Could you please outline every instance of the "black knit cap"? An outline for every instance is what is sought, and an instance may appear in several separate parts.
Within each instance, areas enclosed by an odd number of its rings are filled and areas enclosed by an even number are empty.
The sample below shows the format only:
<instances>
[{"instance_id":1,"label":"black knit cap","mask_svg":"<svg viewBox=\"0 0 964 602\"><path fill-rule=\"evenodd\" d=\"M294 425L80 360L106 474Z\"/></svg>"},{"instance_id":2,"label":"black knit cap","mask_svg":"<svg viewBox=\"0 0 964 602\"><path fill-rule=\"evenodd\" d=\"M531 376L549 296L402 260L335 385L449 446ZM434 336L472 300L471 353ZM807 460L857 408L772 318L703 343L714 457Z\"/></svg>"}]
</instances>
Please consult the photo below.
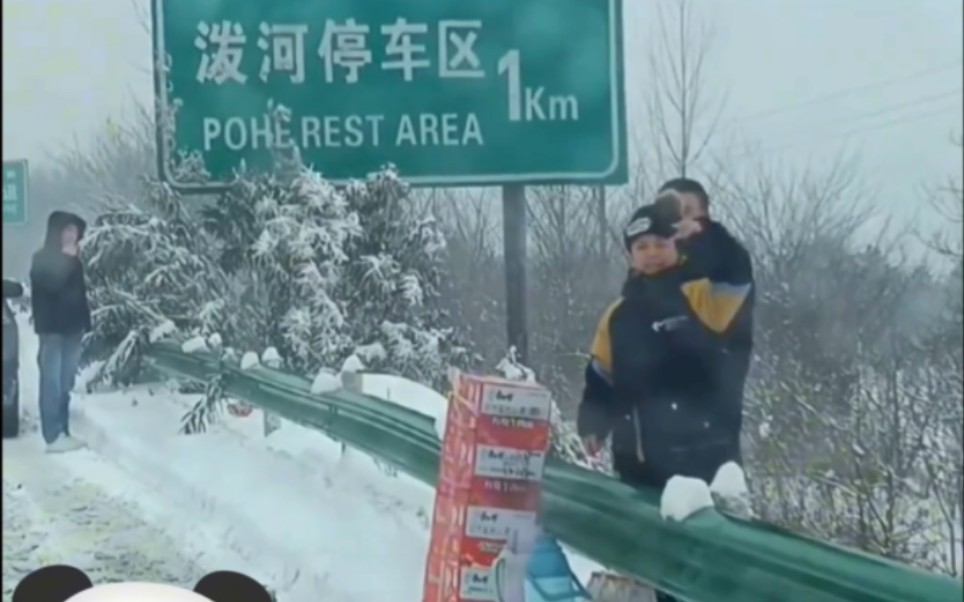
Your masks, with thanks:
<instances>
[{"instance_id":1,"label":"black knit cap","mask_svg":"<svg viewBox=\"0 0 964 602\"><path fill-rule=\"evenodd\" d=\"M650 204L642 207L635 211L624 231L624 245L628 250L637 238L646 235L653 235L665 238L669 238L675 235L676 231L675 224L681 220L678 206L667 204Z\"/></svg>"}]
</instances>

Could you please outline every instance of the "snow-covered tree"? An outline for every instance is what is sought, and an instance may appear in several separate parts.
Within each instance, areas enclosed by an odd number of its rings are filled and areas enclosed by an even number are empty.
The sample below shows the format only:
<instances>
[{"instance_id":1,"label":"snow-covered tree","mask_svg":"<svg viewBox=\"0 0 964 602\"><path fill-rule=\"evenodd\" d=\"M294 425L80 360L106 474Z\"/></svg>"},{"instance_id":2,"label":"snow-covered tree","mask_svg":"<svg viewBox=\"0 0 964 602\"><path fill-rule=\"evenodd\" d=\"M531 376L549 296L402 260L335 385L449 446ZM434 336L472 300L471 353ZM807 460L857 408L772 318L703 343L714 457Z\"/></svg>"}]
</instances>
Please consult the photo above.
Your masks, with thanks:
<instances>
[{"instance_id":1,"label":"snow-covered tree","mask_svg":"<svg viewBox=\"0 0 964 602\"><path fill-rule=\"evenodd\" d=\"M433 216L416 214L409 199L409 188L391 168L361 182L348 186L344 192L349 206L357 215L362 234L348 242L346 250L350 258L339 286L339 297L353 312L349 328L352 339L358 343L357 353L371 370L394 372L438 388L446 383L447 365L462 365L467 360L467 353L460 343L440 300L440 290L445 274L446 240Z\"/></svg>"},{"instance_id":2,"label":"snow-covered tree","mask_svg":"<svg viewBox=\"0 0 964 602\"><path fill-rule=\"evenodd\" d=\"M320 367L340 365L347 356L359 355L371 369L399 374L428 384L444 381L448 364L460 361L465 355L437 302L446 242L431 220L419 219L405 209L408 189L391 170L340 191L310 169L300 167L278 176L244 176L230 189L211 199L183 198L166 186L152 183L133 208L110 211L96 220L85 243L95 322L90 348L94 356L105 360L92 384L124 385L136 378L141 352L161 324L171 323L181 338L217 336L222 353L277 348L287 371L313 375ZM198 413L218 402L220 387L208 386L209 396L197 407Z\"/></svg>"},{"instance_id":3,"label":"snow-covered tree","mask_svg":"<svg viewBox=\"0 0 964 602\"><path fill-rule=\"evenodd\" d=\"M735 210L732 221L753 251L757 284L755 359L745 401L744 453L756 514L765 521L928 568L959 573L960 480L952 475L961 464L960 440L961 404L953 384L961 380L953 356L960 353L960 327L956 340L940 347L934 334L952 332L942 315L942 284L929 265L901 257L901 233L878 231L876 241L860 235L870 219L853 184L853 172L838 164L822 181L811 174L784 184L765 172L753 174L750 185L740 186L722 196L721 206Z\"/></svg>"},{"instance_id":4,"label":"snow-covered tree","mask_svg":"<svg viewBox=\"0 0 964 602\"><path fill-rule=\"evenodd\" d=\"M266 176L246 178L201 211L203 218L202 227L215 239L209 253L231 283L230 294L213 300L204 307L204 328L211 331L233 318L241 318L244 322L224 339L224 344L243 349L260 349L272 345L279 350L287 368L300 373L314 372L320 365L332 365L352 347L346 309L336 296L344 268L349 262L345 245L362 234L357 215L349 207L344 195L314 172L302 168L289 182Z\"/></svg>"},{"instance_id":5,"label":"snow-covered tree","mask_svg":"<svg viewBox=\"0 0 964 602\"><path fill-rule=\"evenodd\" d=\"M167 186L155 183L149 185L137 205L103 214L96 221L83 242L83 254L85 259L95 328L88 336L87 355L105 360L90 384L125 385L136 379L140 368L139 357L152 329L169 321L186 333L196 329L198 324L198 306L209 299L215 299L224 286L225 276L207 253L213 240L198 224L178 195Z\"/></svg>"}]
</instances>

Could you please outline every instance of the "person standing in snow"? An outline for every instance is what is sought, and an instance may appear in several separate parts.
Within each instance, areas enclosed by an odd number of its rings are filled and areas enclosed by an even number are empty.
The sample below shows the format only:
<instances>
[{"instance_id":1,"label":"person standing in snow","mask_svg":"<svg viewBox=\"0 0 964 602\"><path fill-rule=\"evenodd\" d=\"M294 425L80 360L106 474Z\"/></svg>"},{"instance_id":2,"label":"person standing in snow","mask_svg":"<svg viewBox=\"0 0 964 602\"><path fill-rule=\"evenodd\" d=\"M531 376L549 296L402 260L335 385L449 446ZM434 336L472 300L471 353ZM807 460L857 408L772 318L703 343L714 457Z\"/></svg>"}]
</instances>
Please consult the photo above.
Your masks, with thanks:
<instances>
[{"instance_id":1,"label":"person standing in snow","mask_svg":"<svg viewBox=\"0 0 964 602\"><path fill-rule=\"evenodd\" d=\"M752 259L747 250L723 225L711 218L709 196L701 183L690 178L676 178L667 181L658 189L656 205L667 206L669 211L678 210L684 220L696 222L699 226L691 235L678 241L679 251L685 259L684 268L692 278L707 277L716 282L726 282L727 274L746 268L752 280ZM745 385L752 359L753 343L753 314L755 303L755 290L751 289L749 295L725 336L724 359L725 386L731 398L730 403L739 408L737 430L742 429L742 411ZM738 447L736 462L742 463Z\"/></svg>"},{"instance_id":2,"label":"person standing in snow","mask_svg":"<svg viewBox=\"0 0 964 602\"><path fill-rule=\"evenodd\" d=\"M81 353L82 336L91 328L91 317L82 264L79 257L79 244L86 230L86 222L74 213L55 211L49 215L44 246L33 255L30 273L32 316L35 330L39 338L39 405L42 434L49 452L64 452L79 448L83 445L69 434L69 404Z\"/></svg>"},{"instance_id":3,"label":"person standing in snow","mask_svg":"<svg viewBox=\"0 0 964 602\"><path fill-rule=\"evenodd\" d=\"M632 265L620 298L603 313L591 346L591 359L585 371L585 389L578 412L577 429L592 456L611 433L614 467L623 482L636 486L662 489L672 475L690 476L711 483L720 466L739 457L740 407L728 389L729 367L724 360L728 338L745 323L736 320L751 294L753 283L748 257L732 239L722 239L714 245L693 245L684 259L676 246L703 232L701 221L682 218L677 204L659 203L643 207L635 213L623 236ZM691 272L689 264L706 265L711 261L700 252L719 255L712 277Z\"/></svg>"}]
</instances>

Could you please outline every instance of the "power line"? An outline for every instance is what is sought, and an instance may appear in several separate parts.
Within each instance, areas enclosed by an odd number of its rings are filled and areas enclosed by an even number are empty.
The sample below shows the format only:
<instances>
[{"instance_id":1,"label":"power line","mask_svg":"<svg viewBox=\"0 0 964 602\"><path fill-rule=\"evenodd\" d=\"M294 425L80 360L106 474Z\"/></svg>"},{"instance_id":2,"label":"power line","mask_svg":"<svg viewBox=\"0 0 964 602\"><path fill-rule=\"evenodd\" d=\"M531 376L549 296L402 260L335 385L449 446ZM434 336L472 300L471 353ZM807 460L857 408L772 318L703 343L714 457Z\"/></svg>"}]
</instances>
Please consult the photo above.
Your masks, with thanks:
<instances>
[{"instance_id":1,"label":"power line","mask_svg":"<svg viewBox=\"0 0 964 602\"><path fill-rule=\"evenodd\" d=\"M881 122L861 128L857 128L831 135L805 141L801 143L794 143L752 151L732 158L736 159L742 159L759 155L780 153L801 146L844 138L848 138L857 134L880 130L940 114L947 112L947 107L940 109L917 113Z\"/></svg>"},{"instance_id":2,"label":"power line","mask_svg":"<svg viewBox=\"0 0 964 602\"><path fill-rule=\"evenodd\" d=\"M886 115L909 108L913 108L931 103L941 100L961 95L964 89L960 88L950 90L917 98L900 103L886 106L880 109L840 118L812 126L807 126L807 134L811 133L814 129L826 129L827 126L833 127L837 124L851 124L856 121L862 120L873 117L877 117ZM792 139L798 136L791 136Z\"/></svg>"},{"instance_id":3,"label":"power line","mask_svg":"<svg viewBox=\"0 0 964 602\"><path fill-rule=\"evenodd\" d=\"M958 67L964 63L964 59L960 58L947 63L943 63L927 69L913 73L868 83L854 87L846 88L798 102L780 106L742 116L728 122L725 128L748 121L779 114L802 108L835 100L861 92L883 88L898 83L902 83L944 71L954 67Z\"/></svg>"},{"instance_id":4,"label":"power line","mask_svg":"<svg viewBox=\"0 0 964 602\"><path fill-rule=\"evenodd\" d=\"M964 89L960 88L954 89L894 105L878 110L858 115L855 119L860 119L887 114L897 110L914 107L934 101L961 95Z\"/></svg>"}]
</instances>

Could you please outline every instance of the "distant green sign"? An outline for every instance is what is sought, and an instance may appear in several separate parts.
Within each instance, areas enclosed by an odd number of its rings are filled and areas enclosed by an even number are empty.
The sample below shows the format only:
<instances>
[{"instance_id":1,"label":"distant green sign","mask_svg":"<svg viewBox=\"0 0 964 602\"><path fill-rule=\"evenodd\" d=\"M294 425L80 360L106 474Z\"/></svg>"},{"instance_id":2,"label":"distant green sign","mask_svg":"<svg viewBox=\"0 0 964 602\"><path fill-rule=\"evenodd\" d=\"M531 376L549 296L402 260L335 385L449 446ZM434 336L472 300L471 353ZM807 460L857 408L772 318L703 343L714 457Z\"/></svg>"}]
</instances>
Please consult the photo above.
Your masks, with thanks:
<instances>
[{"instance_id":1,"label":"distant green sign","mask_svg":"<svg viewBox=\"0 0 964 602\"><path fill-rule=\"evenodd\" d=\"M397 166L405 179L417 185L489 185L513 183L625 183L627 176L620 0L197 0L153 0L153 14L156 62L161 175L172 184L190 186L179 174L186 158L201 159L213 182L226 182L239 167L270 169L276 149L297 147L302 160L336 182L363 177L390 162Z\"/></svg>"},{"instance_id":2,"label":"distant green sign","mask_svg":"<svg viewBox=\"0 0 964 602\"><path fill-rule=\"evenodd\" d=\"M3 225L18 225L27 223L28 183L28 164L26 160L3 161L3 190L2 194L3 214Z\"/></svg>"}]
</instances>

